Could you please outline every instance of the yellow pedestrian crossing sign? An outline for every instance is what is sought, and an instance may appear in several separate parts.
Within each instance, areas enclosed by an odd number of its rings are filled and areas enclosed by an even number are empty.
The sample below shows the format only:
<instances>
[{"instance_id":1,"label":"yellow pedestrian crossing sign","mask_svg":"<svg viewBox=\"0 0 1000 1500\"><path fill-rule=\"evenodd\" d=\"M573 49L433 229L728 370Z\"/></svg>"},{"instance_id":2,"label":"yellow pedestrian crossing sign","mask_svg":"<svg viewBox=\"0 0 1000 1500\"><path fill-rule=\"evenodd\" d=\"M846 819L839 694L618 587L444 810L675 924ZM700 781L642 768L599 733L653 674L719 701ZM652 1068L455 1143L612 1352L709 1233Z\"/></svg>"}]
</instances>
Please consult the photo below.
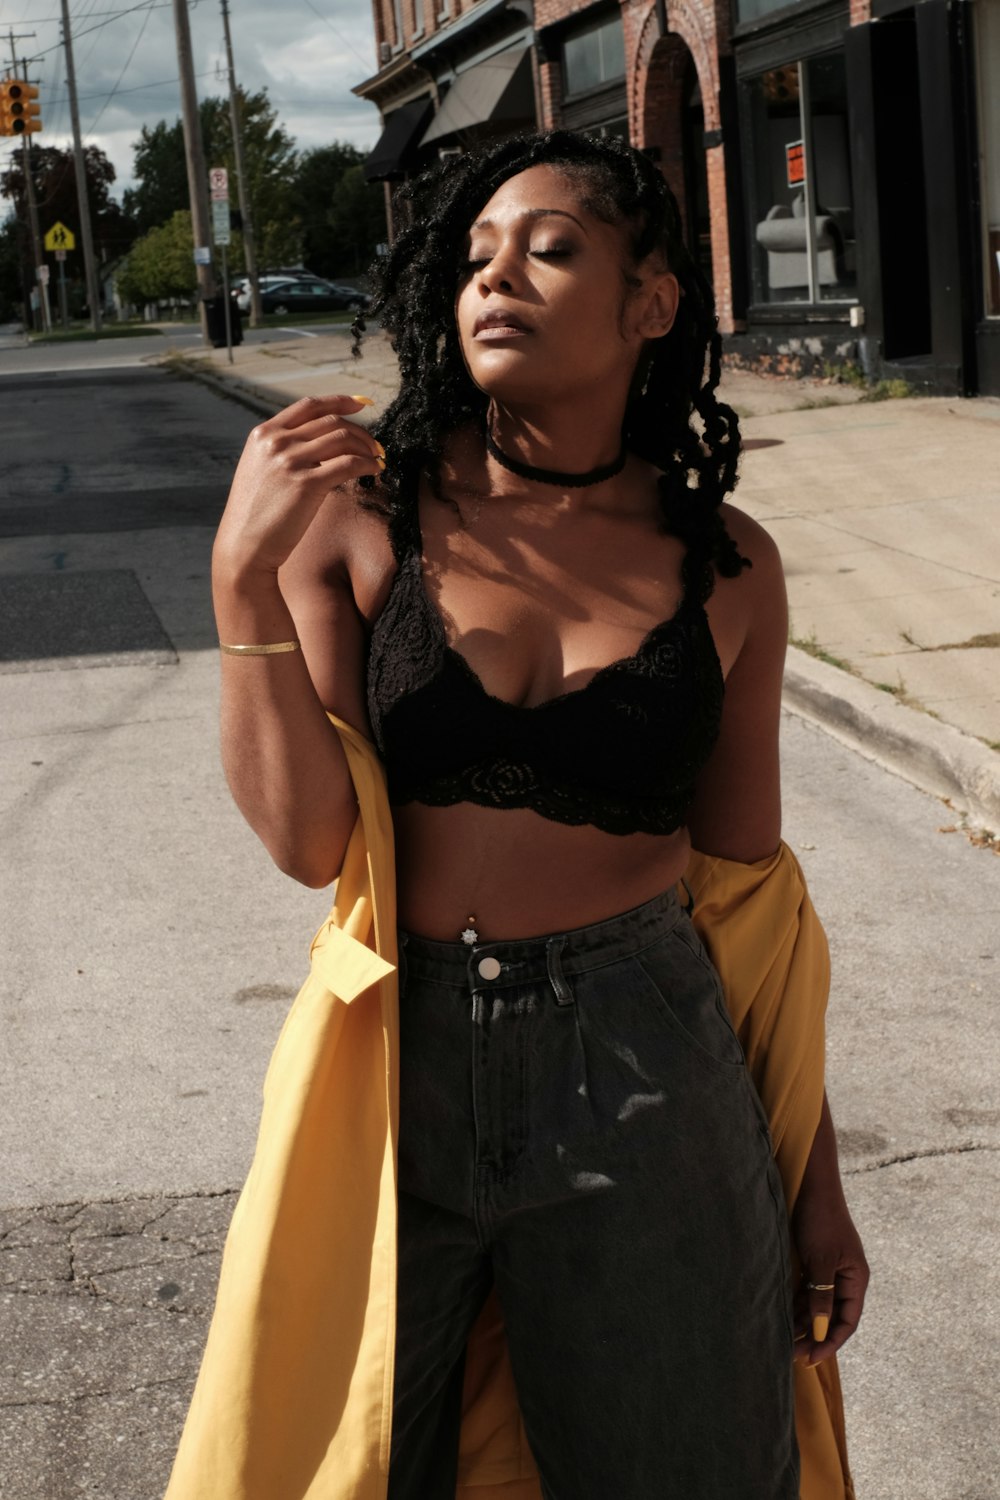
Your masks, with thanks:
<instances>
[{"instance_id":1,"label":"yellow pedestrian crossing sign","mask_svg":"<svg viewBox=\"0 0 1000 1500\"><path fill-rule=\"evenodd\" d=\"M44 238L44 246L47 251L67 251L74 250L76 242L74 234L61 222L57 222L47 232Z\"/></svg>"}]
</instances>

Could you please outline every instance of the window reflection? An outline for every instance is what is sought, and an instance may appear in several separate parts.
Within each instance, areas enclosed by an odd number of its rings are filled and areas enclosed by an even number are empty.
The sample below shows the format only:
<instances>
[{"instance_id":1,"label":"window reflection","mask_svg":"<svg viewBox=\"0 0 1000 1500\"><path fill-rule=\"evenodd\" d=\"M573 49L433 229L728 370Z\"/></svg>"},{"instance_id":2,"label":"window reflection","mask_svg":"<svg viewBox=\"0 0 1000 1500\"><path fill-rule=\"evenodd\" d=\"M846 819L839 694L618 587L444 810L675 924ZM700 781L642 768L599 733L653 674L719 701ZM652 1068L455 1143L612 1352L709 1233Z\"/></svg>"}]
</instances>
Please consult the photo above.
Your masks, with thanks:
<instances>
[{"instance_id":1,"label":"window reflection","mask_svg":"<svg viewBox=\"0 0 1000 1500\"><path fill-rule=\"evenodd\" d=\"M751 230L754 301L775 303L855 300L856 296L856 253L847 120L847 93L843 54L838 52L772 69L748 81L746 87L752 137Z\"/></svg>"}]
</instances>

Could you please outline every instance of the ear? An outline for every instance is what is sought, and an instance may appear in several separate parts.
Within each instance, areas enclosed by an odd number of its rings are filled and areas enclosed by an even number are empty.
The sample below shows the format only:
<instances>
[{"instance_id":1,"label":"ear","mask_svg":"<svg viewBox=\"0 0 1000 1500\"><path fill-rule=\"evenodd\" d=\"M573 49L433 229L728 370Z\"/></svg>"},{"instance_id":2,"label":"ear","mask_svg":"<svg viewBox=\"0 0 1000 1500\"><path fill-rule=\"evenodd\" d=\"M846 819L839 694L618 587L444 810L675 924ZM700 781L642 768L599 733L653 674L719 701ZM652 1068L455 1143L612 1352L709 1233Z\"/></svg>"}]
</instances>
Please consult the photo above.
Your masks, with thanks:
<instances>
[{"instance_id":1,"label":"ear","mask_svg":"<svg viewBox=\"0 0 1000 1500\"><path fill-rule=\"evenodd\" d=\"M675 320L681 294L678 279L672 272L666 271L652 276L645 290L645 305L639 320L638 332L646 339L656 339L665 336L670 330Z\"/></svg>"}]
</instances>

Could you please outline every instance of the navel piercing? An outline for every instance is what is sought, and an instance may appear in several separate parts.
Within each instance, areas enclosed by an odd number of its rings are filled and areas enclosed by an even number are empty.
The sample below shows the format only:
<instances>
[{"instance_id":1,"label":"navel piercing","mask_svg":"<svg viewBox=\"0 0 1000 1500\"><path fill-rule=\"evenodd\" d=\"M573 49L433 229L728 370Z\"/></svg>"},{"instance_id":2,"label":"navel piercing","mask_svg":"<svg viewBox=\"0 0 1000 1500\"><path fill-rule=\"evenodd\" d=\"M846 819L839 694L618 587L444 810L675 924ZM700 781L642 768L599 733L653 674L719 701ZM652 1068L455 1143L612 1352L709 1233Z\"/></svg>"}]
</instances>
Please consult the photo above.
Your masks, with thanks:
<instances>
[{"instance_id":1,"label":"navel piercing","mask_svg":"<svg viewBox=\"0 0 1000 1500\"><path fill-rule=\"evenodd\" d=\"M467 945L474 946L479 940L479 935L475 927L476 918L474 914L470 914L467 919L468 925L461 933L461 941Z\"/></svg>"}]
</instances>

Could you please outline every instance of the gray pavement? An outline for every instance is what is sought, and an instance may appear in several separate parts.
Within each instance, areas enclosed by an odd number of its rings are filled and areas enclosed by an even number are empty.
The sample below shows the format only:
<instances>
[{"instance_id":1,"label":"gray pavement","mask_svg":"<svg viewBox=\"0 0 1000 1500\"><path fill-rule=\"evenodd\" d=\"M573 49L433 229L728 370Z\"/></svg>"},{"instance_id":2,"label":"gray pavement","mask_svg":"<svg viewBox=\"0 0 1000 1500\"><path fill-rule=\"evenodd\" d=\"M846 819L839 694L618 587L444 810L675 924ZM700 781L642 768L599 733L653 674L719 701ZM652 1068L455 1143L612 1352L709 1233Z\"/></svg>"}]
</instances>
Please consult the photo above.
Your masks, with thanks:
<instances>
[{"instance_id":1,"label":"gray pavement","mask_svg":"<svg viewBox=\"0 0 1000 1500\"><path fill-rule=\"evenodd\" d=\"M27 382L24 407L0 380L0 437L11 460L35 399L59 404L34 489L23 471L14 506L0 507L0 584L25 589L47 649L31 671L11 650L0 664L0 912L0 1094L5 1104L0 1153L0 1500L155 1500L161 1495L203 1343L225 1227L252 1152L263 1072L290 1000L306 971L309 938L326 912L327 894L298 888L275 871L232 805L217 762L217 665L208 594L208 551L228 468L253 417L194 385L139 368L124 384ZM999 1500L993 1429L999 1371L994 1215L1000 1136L996 1026L1000 859L964 836L952 811L797 715L787 715L782 736L787 838L800 858L830 933L835 975L829 1022L829 1082L852 1206L868 1244L875 1279L863 1328L843 1359L850 1438L860 1500ZM52 577L77 579L97 629L125 574L135 580L171 652L153 661L142 610L103 654L80 647L51 611ZM100 487L86 488L88 443L105 463ZM918 725L936 722L868 688ZM35 530L54 505L60 531ZM180 436L157 448L158 428Z\"/></svg>"}]
</instances>

